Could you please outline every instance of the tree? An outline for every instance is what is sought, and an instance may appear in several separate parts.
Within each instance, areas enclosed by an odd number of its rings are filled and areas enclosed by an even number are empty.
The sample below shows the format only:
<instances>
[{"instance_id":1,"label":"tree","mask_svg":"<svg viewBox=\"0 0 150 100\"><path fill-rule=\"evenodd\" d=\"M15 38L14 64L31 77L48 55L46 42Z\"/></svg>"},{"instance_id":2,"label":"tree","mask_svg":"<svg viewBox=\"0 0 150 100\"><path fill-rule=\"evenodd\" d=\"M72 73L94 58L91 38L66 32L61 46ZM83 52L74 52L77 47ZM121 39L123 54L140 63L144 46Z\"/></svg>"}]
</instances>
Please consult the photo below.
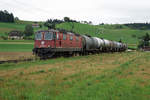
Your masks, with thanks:
<instances>
[{"instance_id":1,"label":"tree","mask_svg":"<svg viewBox=\"0 0 150 100\"><path fill-rule=\"evenodd\" d=\"M11 18L9 18L10 22L12 22L13 23L15 19L14 18L13 14L11 13L9 17Z\"/></svg>"},{"instance_id":2,"label":"tree","mask_svg":"<svg viewBox=\"0 0 150 100\"><path fill-rule=\"evenodd\" d=\"M88 24L88 22L86 21L84 21L84 24Z\"/></svg>"},{"instance_id":3,"label":"tree","mask_svg":"<svg viewBox=\"0 0 150 100\"><path fill-rule=\"evenodd\" d=\"M51 23L48 22L44 23L44 26L48 27L48 29L55 29L55 23Z\"/></svg>"},{"instance_id":4,"label":"tree","mask_svg":"<svg viewBox=\"0 0 150 100\"><path fill-rule=\"evenodd\" d=\"M44 26L41 24L39 24L39 27L42 28Z\"/></svg>"},{"instance_id":5,"label":"tree","mask_svg":"<svg viewBox=\"0 0 150 100\"><path fill-rule=\"evenodd\" d=\"M150 46L150 42L149 44L150 38L150 36L147 32L142 38L141 36L141 41L140 41L138 46L139 48L143 48L145 46Z\"/></svg>"},{"instance_id":6,"label":"tree","mask_svg":"<svg viewBox=\"0 0 150 100\"><path fill-rule=\"evenodd\" d=\"M48 29L55 29L56 24L59 24L64 22L64 21L57 19L48 19L44 24L44 26L48 27Z\"/></svg>"},{"instance_id":7,"label":"tree","mask_svg":"<svg viewBox=\"0 0 150 100\"><path fill-rule=\"evenodd\" d=\"M133 23L123 24L126 26L130 28L135 29L145 30L149 30L150 28L150 23L146 22L147 23Z\"/></svg>"},{"instance_id":8,"label":"tree","mask_svg":"<svg viewBox=\"0 0 150 100\"><path fill-rule=\"evenodd\" d=\"M17 17L14 18L16 22L17 21L20 19Z\"/></svg>"},{"instance_id":9,"label":"tree","mask_svg":"<svg viewBox=\"0 0 150 100\"><path fill-rule=\"evenodd\" d=\"M150 37L148 33L146 33L144 37L143 35L143 40L145 41L149 41L150 39Z\"/></svg>"},{"instance_id":10,"label":"tree","mask_svg":"<svg viewBox=\"0 0 150 100\"><path fill-rule=\"evenodd\" d=\"M32 36L34 32L33 29L33 28L31 24L25 26L24 35L27 36Z\"/></svg>"},{"instance_id":11,"label":"tree","mask_svg":"<svg viewBox=\"0 0 150 100\"><path fill-rule=\"evenodd\" d=\"M89 21L89 24L92 24L92 21Z\"/></svg>"},{"instance_id":12,"label":"tree","mask_svg":"<svg viewBox=\"0 0 150 100\"><path fill-rule=\"evenodd\" d=\"M3 22L9 22L13 23L14 21L14 17L12 13L10 13L6 10L2 11L0 11L0 21Z\"/></svg>"},{"instance_id":13,"label":"tree","mask_svg":"<svg viewBox=\"0 0 150 100\"><path fill-rule=\"evenodd\" d=\"M120 39L119 42L122 43L122 39Z\"/></svg>"},{"instance_id":14,"label":"tree","mask_svg":"<svg viewBox=\"0 0 150 100\"><path fill-rule=\"evenodd\" d=\"M70 22L70 18L68 17L64 17L64 21L66 22Z\"/></svg>"}]
</instances>

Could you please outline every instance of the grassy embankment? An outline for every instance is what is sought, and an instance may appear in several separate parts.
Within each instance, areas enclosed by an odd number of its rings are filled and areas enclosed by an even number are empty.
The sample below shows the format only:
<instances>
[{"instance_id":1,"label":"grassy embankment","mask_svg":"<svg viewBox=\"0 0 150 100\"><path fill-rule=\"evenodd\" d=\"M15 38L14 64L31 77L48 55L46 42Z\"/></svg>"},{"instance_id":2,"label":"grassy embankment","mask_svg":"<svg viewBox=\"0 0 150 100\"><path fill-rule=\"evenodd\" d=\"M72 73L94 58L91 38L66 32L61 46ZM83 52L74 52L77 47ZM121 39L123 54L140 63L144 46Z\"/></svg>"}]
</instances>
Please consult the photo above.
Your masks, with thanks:
<instances>
[{"instance_id":1,"label":"grassy embankment","mask_svg":"<svg viewBox=\"0 0 150 100\"><path fill-rule=\"evenodd\" d=\"M6 64L0 65L0 99L5 100L52 100L93 100L150 100L150 66L149 68L150 52L128 52L124 53L103 54L97 55L81 56L70 58L59 58L51 60L43 61L38 61L25 63L11 64Z\"/></svg>"}]
</instances>

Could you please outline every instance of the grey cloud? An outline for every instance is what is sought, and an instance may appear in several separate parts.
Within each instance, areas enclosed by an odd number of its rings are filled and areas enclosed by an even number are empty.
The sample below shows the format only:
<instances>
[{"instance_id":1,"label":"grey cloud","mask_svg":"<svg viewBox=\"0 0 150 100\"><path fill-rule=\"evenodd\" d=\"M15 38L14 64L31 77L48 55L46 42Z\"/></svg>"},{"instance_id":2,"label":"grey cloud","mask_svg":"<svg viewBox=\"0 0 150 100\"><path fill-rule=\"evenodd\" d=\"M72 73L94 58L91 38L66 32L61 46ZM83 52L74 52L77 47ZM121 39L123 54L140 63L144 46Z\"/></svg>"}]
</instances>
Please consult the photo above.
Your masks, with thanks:
<instances>
[{"instance_id":1,"label":"grey cloud","mask_svg":"<svg viewBox=\"0 0 150 100\"><path fill-rule=\"evenodd\" d=\"M17 16L23 20L46 20L49 18L58 18L62 19L64 16L68 16L77 20L85 20L92 21L96 24L103 22L108 23L118 23L137 22L143 22L150 21L150 13L149 15L150 9L150 5L149 7L150 1L148 0L72 0L61 0L23 0L4 0L6 1L1 1L0 5L0 9L4 10L5 9L10 11L11 12L12 12Z\"/></svg>"}]
</instances>

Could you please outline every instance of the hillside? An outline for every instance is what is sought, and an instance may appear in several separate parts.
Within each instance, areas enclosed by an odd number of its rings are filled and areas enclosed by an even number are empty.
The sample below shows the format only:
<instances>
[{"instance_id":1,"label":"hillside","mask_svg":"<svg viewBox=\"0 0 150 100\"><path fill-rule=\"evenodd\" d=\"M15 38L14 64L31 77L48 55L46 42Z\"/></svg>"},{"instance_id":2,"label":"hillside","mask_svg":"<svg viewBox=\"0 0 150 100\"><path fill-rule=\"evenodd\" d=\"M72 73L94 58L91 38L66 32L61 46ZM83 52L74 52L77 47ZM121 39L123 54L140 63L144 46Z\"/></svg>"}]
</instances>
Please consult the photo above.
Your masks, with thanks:
<instances>
[{"instance_id":1,"label":"hillside","mask_svg":"<svg viewBox=\"0 0 150 100\"><path fill-rule=\"evenodd\" d=\"M71 30L72 29L71 25L72 27L73 25L73 31L80 34L87 34L93 36L94 36L111 40L119 41L120 39L124 42L129 44L130 47L130 45L134 45L136 46L138 44L139 40L138 38L142 36L147 32L150 32L149 30L145 30L131 29L128 27L124 25L93 25L77 23L60 23L62 24L57 24L56 27L57 28L69 30ZM26 25L28 24L32 24L34 22L30 21L18 21L15 23L4 23L0 22L0 36L7 36L6 32L7 33L10 32L12 30L19 30L23 31ZM47 29L47 28L43 26L42 28L34 28L34 32L36 32L38 30ZM43 24L43 22L40 22L38 23Z\"/></svg>"},{"instance_id":2,"label":"hillside","mask_svg":"<svg viewBox=\"0 0 150 100\"><path fill-rule=\"evenodd\" d=\"M119 41L120 39L124 42L130 44L137 44L139 40L138 41L138 37L143 36L146 32L150 32L149 30L141 30L131 29L127 27L122 25L122 28L118 28L118 25L94 25L96 26L92 25L85 24L75 23L64 23L57 25L57 28L63 28L61 29L71 30L71 25L74 25L74 27L73 31L77 33L83 34L87 34L92 36L96 36L101 38L105 38L111 40Z\"/></svg>"},{"instance_id":3,"label":"hillside","mask_svg":"<svg viewBox=\"0 0 150 100\"><path fill-rule=\"evenodd\" d=\"M13 30L17 30L24 31L25 26L28 24L32 24L34 22L30 21L17 21L14 23L8 23L0 22L0 36L7 36L7 32L8 33ZM34 31L36 31L40 29L41 28L34 28ZM39 22L37 23L43 24L43 22Z\"/></svg>"},{"instance_id":4,"label":"hillside","mask_svg":"<svg viewBox=\"0 0 150 100\"><path fill-rule=\"evenodd\" d=\"M25 24L9 23L4 23L0 22L0 36L6 36L7 34L6 33L10 32L12 30L19 30L23 31L25 26Z\"/></svg>"}]
</instances>

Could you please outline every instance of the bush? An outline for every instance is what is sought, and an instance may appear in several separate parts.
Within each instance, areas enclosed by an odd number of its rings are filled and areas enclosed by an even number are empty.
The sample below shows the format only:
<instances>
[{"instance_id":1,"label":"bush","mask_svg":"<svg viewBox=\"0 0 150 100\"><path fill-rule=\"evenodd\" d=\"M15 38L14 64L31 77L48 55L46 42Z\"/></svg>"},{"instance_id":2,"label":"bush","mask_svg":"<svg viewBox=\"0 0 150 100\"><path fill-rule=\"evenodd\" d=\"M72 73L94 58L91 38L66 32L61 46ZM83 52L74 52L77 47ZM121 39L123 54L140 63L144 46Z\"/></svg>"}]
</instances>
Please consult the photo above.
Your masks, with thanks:
<instances>
[{"instance_id":1,"label":"bush","mask_svg":"<svg viewBox=\"0 0 150 100\"><path fill-rule=\"evenodd\" d=\"M33 29L32 25L30 23L28 26L27 24L24 31L24 35L27 36L32 36L34 32Z\"/></svg>"},{"instance_id":2,"label":"bush","mask_svg":"<svg viewBox=\"0 0 150 100\"><path fill-rule=\"evenodd\" d=\"M8 37L4 36L2 36L0 37L4 40L8 40Z\"/></svg>"},{"instance_id":3,"label":"bush","mask_svg":"<svg viewBox=\"0 0 150 100\"><path fill-rule=\"evenodd\" d=\"M23 39L28 40L34 40L34 38L26 36L24 37L23 38Z\"/></svg>"},{"instance_id":4,"label":"bush","mask_svg":"<svg viewBox=\"0 0 150 100\"><path fill-rule=\"evenodd\" d=\"M139 43L138 48L143 48L145 46L150 46L150 42L148 41L150 41L150 37L148 33L146 33L142 38L141 36L141 41Z\"/></svg>"},{"instance_id":5,"label":"bush","mask_svg":"<svg viewBox=\"0 0 150 100\"><path fill-rule=\"evenodd\" d=\"M134 34L131 36L134 38L136 38L136 35Z\"/></svg>"}]
</instances>

